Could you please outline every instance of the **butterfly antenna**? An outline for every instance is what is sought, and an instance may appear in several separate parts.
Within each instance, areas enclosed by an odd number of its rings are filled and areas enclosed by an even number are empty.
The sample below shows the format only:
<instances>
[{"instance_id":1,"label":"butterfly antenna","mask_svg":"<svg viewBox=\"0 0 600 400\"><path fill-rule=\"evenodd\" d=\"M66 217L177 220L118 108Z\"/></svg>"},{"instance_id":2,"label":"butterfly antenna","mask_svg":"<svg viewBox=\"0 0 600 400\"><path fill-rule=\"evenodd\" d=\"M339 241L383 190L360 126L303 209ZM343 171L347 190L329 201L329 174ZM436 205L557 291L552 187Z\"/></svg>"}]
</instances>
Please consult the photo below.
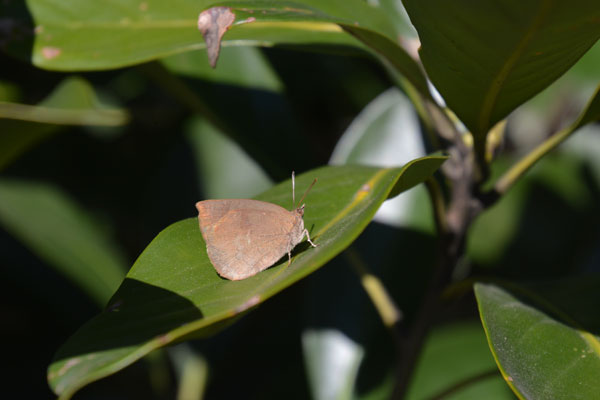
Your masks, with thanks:
<instances>
[{"instance_id":1,"label":"butterfly antenna","mask_svg":"<svg viewBox=\"0 0 600 400\"><path fill-rule=\"evenodd\" d=\"M295 208L295 173L296 172L292 171L292 188L293 204L293 208Z\"/></svg>"},{"instance_id":2,"label":"butterfly antenna","mask_svg":"<svg viewBox=\"0 0 600 400\"><path fill-rule=\"evenodd\" d=\"M313 186L316 184L317 180L317 178L315 178L311 184L307 189L301 199L298 203L299 204L301 204L304 199Z\"/></svg>"}]
</instances>

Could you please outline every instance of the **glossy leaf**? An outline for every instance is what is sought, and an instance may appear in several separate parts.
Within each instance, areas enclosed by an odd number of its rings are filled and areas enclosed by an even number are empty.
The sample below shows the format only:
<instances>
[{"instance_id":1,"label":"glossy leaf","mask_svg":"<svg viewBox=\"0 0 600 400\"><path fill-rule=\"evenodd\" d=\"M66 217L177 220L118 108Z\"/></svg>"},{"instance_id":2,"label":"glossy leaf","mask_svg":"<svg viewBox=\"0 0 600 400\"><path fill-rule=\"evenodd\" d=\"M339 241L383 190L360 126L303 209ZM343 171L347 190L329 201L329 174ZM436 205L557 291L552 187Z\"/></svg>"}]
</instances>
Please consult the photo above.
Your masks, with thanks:
<instances>
[{"instance_id":1,"label":"glossy leaf","mask_svg":"<svg viewBox=\"0 0 600 400\"><path fill-rule=\"evenodd\" d=\"M89 70L115 68L139 63L181 52L206 48L197 26L197 19L200 12L213 6L230 6L235 15L235 24L225 35L222 45L255 45L268 46L290 44L318 47L324 45L348 46L364 48L363 44L382 56L405 76L421 93L428 95L426 82L417 64L396 42L401 21L392 21L383 9L359 0L341 2L334 0L323 1L309 0L298 2L269 2L252 0L220 3L210 0L177 0L167 4L158 0L127 0L119 2L118 7L112 7L96 2L78 2L67 6L57 0L30 0L28 4L36 27L33 48L33 63L43 68L61 70Z\"/></svg>"},{"instance_id":2,"label":"glossy leaf","mask_svg":"<svg viewBox=\"0 0 600 400\"><path fill-rule=\"evenodd\" d=\"M600 392L600 340L597 313L600 301L597 288L600 281L594 277L568 283L562 282L535 290L516 288L510 291L491 284L475 284L475 290L481 317L492 352L506 382L520 398L583 399L596 398Z\"/></svg>"},{"instance_id":3,"label":"glossy leaf","mask_svg":"<svg viewBox=\"0 0 600 400\"><path fill-rule=\"evenodd\" d=\"M548 86L574 64L600 37L600 10L596 0L575 0L571 2L538 1L525 3L513 0L489 0L477 1L463 0L450 2L441 0L404 0L406 9L419 34L422 45L420 55L428 75L449 106L474 134L478 150L483 153L486 133L494 124L505 117L518 106Z\"/></svg>"},{"instance_id":4,"label":"glossy leaf","mask_svg":"<svg viewBox=\"0 0 600 400\"><path fill-rule=\"evenodd\" d=\"M80 125L117 126L125 124L128 119L128 115L124 110L109 108L98 100L92 86L82 78L67 78L45 99L36 106L7 102L0 102L0 170L33 145L55 132L59 125Z\"/></svg>"},{"instance_id":5,"label":"glossy leaf","mask_svg":"<svg viewBox=\"0 0 600 400\"><path fill-rule=\"evenodd\" d=\"M0 181L0 222L4 228L22 242L35 254L77 285L100 306L104 305L117 288L125 273L126 262L119 250L102 229L90 219L90 216L71 199L54 187L44 184L4 179Z\"/></svg>"},{"instance_id":6,"label":"glossy leaf","mask_svg":"<svg viewBox=\"0 0 600 400\"><path fill-rule=\"evenodd\" d=\"M290 267L283 259L273 267L243 281L230 281L219 278L207 257L205 245L200 234L196 217L175 223L159 234L138 259L110 303L106 311L82 327L59 351L49 369L49 381L55 392L66 398L85 384L115 372L130 364L152 350L176 341L211 334L233 317L251 308L319 268L350 244L368 224L377 209L392 191L400 192L409 188L416 181L400 179L406 174L430 176L444 161L445 157L431 156L413 161L402 168L383 169L357 166L320 168L297 177L296 184L298 188L306 188L315 176L320 180L306 198L305 224L318 248L311 248L305 242L296 247ZM291 184L288 180L263 193L257 199L291 207Z\"/></svg>"},{"instance_id":7,"label":"glossy leaf","mask_svg":"<svg viewBox=\"0 0 600 400\"><path fill-rule=\"evenodd\" d=\"M37 28L33 50L33 62L40 67L65 70L96 69L114 68L138 63L184 51L204 49L204 43L197 27L197 20L200 12L216 4L215 0L177 0L167 3L157 0L125 0L113 5L95 2L78 2L67 5L57 0L30 0L28 4L32 18ZM292 24L265 28L256 26L240 29L241 35L231 34L226 44L239 45L270 45L281 43L350 45L358 43L342 31L339 27L314 24ZM344 18L360 17L372 20L372 25L384 28L393 37L393 25L371 7L358 0L354 0L348 4L330 0L325 2L309 1L299 3L240 1L235 4L241 7L251 7L256 4L273 7L284 6L290 9L312 5L326 12L337 11Z\"/></svg>"}]
</instances>

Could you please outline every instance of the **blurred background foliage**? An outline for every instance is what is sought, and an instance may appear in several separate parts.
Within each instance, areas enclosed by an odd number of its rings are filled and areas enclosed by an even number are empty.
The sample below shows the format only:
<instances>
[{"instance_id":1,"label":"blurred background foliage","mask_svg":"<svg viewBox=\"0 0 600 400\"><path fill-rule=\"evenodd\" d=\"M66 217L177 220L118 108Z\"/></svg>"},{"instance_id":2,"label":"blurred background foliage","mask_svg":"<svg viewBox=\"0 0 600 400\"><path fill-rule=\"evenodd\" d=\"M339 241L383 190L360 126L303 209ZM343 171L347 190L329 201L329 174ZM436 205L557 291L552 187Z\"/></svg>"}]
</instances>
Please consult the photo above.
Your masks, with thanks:
<instances>
[{"instance_id":1,"label":"blurred background foliage","mask_svg":"<svg viewBox=\"0 0 600 400\"><path fill-rule=\"evenodd\" d=\"M74 74L41 70L12 55L0 52L0 259L3 286L1 304L7 370L3 393L8 398L52 398L45 374L54 352L79 326L101 310L139 254L160 231L173 222L195 216L194 202L207 198L251 197L291 175L327 164L360 163L397 166L431 151L430 143L423 138L415 110L378 63L363 54L312 52L280 48L224 47L217 70L209 69L204 51L190 51L128 68ZM217 336L180 345L150 355L133 366L83 389L75 398L188 399L204 391L207 398L332 398L330 393L352 393L360 399L384 398L391 385L393 358L391 340L350 265L364 262L381 278L408 320L414 316L432 265L435 242L431 208L422 185L387 203L348 253L341 254L325 267L262 305ZM539 164L496 205L477 220L469 236L467 254L456 273L461 276L495 276L523 280L557 278L583 272L600 272L600 126L587 127ZM496 368L479 323L473 294L457 289L448 293L443 319L428 338L408 395L410 399L430 398L456 382L482 373L484 378L448 396L452 399L514 399ZM525 152L574 119L597 84L600 48L597 43L567 74L511 115L501 155L492 167L495 177ZM41 105L32 121L25 106ZM214 121L227 121L227 135ZM347 361L335 367L340 357Z\"/></svg>"}]
</instances>

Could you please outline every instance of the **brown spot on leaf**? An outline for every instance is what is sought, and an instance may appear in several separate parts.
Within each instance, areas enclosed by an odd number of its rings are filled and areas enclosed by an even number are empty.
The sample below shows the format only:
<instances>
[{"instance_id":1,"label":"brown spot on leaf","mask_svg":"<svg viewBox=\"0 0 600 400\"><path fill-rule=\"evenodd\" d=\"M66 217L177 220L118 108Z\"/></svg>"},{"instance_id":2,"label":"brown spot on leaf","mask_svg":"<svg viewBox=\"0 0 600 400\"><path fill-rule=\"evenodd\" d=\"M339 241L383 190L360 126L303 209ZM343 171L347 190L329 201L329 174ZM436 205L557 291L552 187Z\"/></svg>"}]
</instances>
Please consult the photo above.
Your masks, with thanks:
<instances>
[{"instance_id":1,"label":"brown spot on leaf","mask_svg":"<svg viewBox=\"0 0 600 400\"><path fill-rule=\"evenodd\" d=\"M172 340L171 335L167 334L159 335L157 338L160 344L163 345L167 344Z\"/></svg>"},{"instance_id":2,"label":"brown spot on leaf","mask_svg":"<svg viewBox=\"0 0 600 400\"><path fill-rule=\"evenodd\" d=\"M69 359L60 369L57 373L58 376L61 376L65 374L69 369L78 364L81 362L81 358L77 357L76 357Z\"/></svg>"},{"instance_id":3,"label":"brown spot on leaf","mask_svg":"<svg viewBox=\"0 0 600 400\"><path fill-rule=\"evenodd\" d=\"M227 7L214 7L201 12L198 19L198 27L205 41L210 64L214 69L219 55L222 37L233 23L235 19L235 14Z\"/></svg>"},{"instance_id":4,"label":"brown spot on leaf","mask_svg":"<svg viewBox=\"0 0 600 400\"><path fill-rule=\"evenodd\" d=\"M254 295L249 299L235 309L235 313L240 313L247 310L252 307L258 304L259 304L261 299L259 295Z\"/></svg>"},{"instance_id":5,"label":"brown spot on leaf","mask_svg":"<svg viewBox=\"0 0 600 400\"><path fill-rule=\"evenodd\" d=\"M58 48L49 46L46 46L41 49L42 56L46 59L50 60L57 57L61 54L62 50Z\"/></svg>"}]
</instances>

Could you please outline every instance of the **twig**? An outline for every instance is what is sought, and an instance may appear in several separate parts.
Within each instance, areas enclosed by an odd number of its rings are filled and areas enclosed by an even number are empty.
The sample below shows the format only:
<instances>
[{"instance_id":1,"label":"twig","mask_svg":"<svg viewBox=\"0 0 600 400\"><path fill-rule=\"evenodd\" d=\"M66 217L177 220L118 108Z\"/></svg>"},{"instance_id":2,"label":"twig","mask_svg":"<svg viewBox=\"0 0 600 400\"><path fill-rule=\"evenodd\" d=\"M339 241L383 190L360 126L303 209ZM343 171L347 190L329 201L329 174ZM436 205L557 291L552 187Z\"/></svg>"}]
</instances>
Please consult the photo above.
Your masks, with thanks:
<instances>
[{"instance_id":1,"label":"twig","mask_svg":"<svg viewBox=\"0 0 600 400\"><path fill-rule=\"evenodd\" d=\"M452 273L464 247L464 236L460 237L449 234L440 239L440 247L438 263L428 288L425 294L423 303L412 326L408 336L402 342L400 357L400 364L398 370L394 389L392 395L392 399L402 399L405 394L425 339L435 317L440 304L440 296L445 286L451 279Z\"/></svg>"},{"instance_id":2,"label":"twig","mask_svg":"<svg viewBox=\"0 0 600 400\"><path fill-rule=\"evenodd\" d=\"M453 138L453 144L448 150L451 157L446 163L443 170L452 185L450 203L445 212L438 189L431 182L428 187L438 229L438 258L434 272L425 294L423 302L407 336L403 340L399 356L399 363L395 385L392 395L392 399L403 399L427 334L435 319L440 306L441 293L451 280L453 272L464 251L467 230L474 218L483 208L482 204L475 196L477 185L473 149L466 146L461 135L456 131Z\"/></svg>"}]
</instances>

